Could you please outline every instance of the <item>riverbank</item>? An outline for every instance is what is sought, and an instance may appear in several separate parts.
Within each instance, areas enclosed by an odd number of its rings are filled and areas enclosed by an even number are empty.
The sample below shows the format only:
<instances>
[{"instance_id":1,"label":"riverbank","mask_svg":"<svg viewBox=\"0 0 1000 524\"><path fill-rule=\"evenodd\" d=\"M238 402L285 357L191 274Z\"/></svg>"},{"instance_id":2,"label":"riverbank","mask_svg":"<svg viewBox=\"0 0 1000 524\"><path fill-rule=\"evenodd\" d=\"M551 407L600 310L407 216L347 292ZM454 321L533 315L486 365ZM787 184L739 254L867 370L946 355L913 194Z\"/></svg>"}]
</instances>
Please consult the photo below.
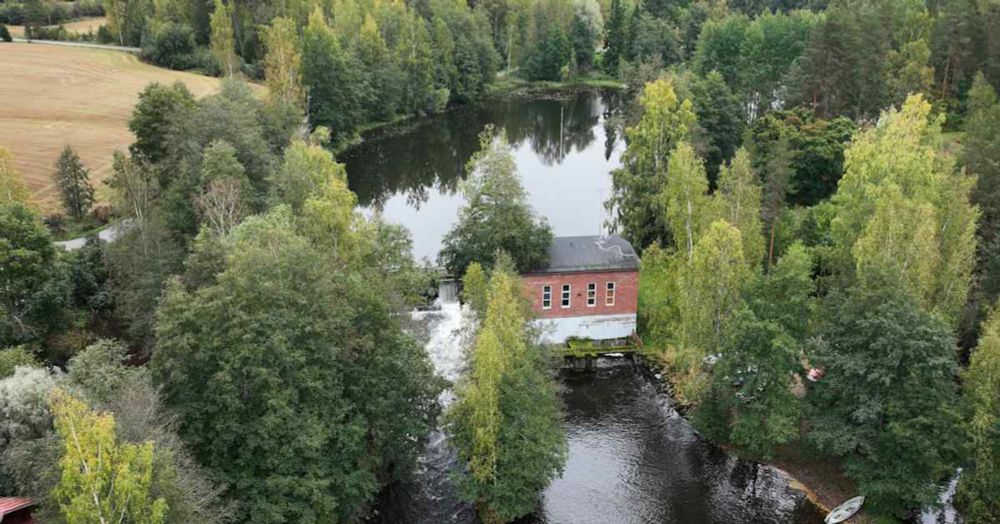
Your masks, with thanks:
<instances>
[{"instance_id":1,"label":"riverbank","mask_svg":"<svg viewBox=\"0 0 1000 524\"><path fill-rule=\"evenodd\" d=\"M617 80L602 76L589 76L570 81L530 81L510 75L499 74L493 82L487 85L482 99L464 104L451 104L442 111L431 115L399 115L389 120L363 123L355 131L353 136L332 145L331 150L335 156L361 144L368 138L397 134L404 134L423 123L426 119L447 114L484 101L514 99L565 98L573 97L585 92L621 91L625 89L625 84Z\"/></svg>"},{"instance_id":2,"label":"riverbank","mask_svg":"<svg viewBox=\"0 0 1000 524\"><path fill-rule=\"evenodd\" d=\"M585 76L574 80L560 81L530 81L509 75L500 76L492 83L487 86L486 97L534 97L547 94L573 94L583 91L598 91L621 90L625 89L625 84L615 79L600 75Z\"/></svg>"},{"instance_id":3,"label":"riverbank","mask_svg":"<svg viewBox=\"0 0 1000 524\"><path fill-rule=\"evenodd\" d=\"M777 449L774 458L767 460L751 459L783 471L791 480L791 487L805 494L806 498L825 515L837 506L857 494L856 484L843 473L839 465L834 461L806 455L800 442L795 441ZM647 357L644 364L653 371L667 394L677 402L677 411L690 423L690 404L677 399L674 394L669 371L663 363L654 358ZM865 524L873 522L863 511L845 522L849 524ZM728 444L712 442L730 453L740 456L739 450Z\"/></svg>"}]
</instances>

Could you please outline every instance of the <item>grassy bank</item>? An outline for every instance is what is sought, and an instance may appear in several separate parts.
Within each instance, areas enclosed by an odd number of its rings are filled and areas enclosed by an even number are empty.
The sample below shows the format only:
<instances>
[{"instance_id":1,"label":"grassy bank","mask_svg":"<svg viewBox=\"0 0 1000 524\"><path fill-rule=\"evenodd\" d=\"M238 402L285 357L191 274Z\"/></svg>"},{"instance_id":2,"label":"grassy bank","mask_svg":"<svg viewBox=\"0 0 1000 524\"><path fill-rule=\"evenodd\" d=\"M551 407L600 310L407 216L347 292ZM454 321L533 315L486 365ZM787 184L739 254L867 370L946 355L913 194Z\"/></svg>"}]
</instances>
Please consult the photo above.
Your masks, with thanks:
<instances>
[{"instance_id":1,"label":"grassy bank","mask_svg":"<svg viewBox=\"0 0 1000 524\"><path fill-rule=\"evenodd\" d=\"M487 96L533 96L542 94L561 93L571 93L583 90L617 90L624 89L625 84L615 79L601 75L591 75L580 77L574 80L560 81L529 81L508 74L506 75L499 75L495 81L487 86Z\"/></svg>"}]
</instances>

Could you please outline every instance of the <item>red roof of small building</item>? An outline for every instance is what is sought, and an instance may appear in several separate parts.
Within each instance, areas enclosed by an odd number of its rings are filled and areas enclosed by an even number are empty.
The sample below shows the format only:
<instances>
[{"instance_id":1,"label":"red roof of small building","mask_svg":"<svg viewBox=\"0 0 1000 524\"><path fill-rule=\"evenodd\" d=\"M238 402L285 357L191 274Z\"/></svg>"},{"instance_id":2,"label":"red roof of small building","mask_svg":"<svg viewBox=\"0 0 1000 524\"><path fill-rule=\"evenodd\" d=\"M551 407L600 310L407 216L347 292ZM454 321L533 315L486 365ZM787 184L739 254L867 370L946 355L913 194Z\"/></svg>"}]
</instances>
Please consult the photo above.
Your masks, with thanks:
<instances>
[{"instance_id":1,"label":"red roof of small building","mask_svg":"<svg viewBox=\"0 0 1000 524\"><path fill-rule=\"evenodd\" d=\"M0 521L5 516L12 513L35 505L34 501L30 498L16 497L0 497Z\"/></svg>"}]
</instances>

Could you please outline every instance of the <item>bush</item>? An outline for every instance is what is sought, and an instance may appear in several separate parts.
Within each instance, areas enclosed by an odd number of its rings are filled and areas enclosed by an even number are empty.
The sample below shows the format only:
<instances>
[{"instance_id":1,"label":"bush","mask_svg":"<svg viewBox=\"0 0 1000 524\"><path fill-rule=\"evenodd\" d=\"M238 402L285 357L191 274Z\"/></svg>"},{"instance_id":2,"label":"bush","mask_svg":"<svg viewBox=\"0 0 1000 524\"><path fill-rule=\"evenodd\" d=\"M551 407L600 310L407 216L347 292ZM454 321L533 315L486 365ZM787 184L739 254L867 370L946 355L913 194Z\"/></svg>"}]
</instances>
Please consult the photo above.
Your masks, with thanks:
<instances>
[{"instance_id":1,"label":"bush","mask_svg":"<svg viewBox=\"0 0 1000 524\"><path fill-rule=\"evenodd\" d=\"M9 4L0 4L0 24L19 25L23 25L25 18L24 7L20 4L13 3Z\"/></svg>"},{"instance_id":2,"label":"bush","mask_svg":"<svg viewBox=\"0 0 1000 524\"><path fill-rule=\"evenodd\" d=\"M144 39L143 46L143 57L156 64L168 67L172 69L189 69L192 62L192 55L196 47L193 30L189 25L170 22L156 23Z\"/></svg>"},{"instance_id":3,"label":"bush","mask_svg":"<svg viewBox=\"0 0 1000 524\"><path fill-rule=\"evenodd\" d=\"M7 42L12 42L12 37L8 29L4 24L0 23L0 40Z\"/></svg>"},{"instance_id":4,"label":"bush","mask_svg":"<svg viewBox=\"0 0 1000 524\"><path fill-rule=\"evenodd\" d=\"M66 29L61 25L52 27L26 26L26 38L31 39L46 40L61 41L70 40L70 36Z\"/></svg>"},{"instance_id":5,"label":"bush","mask_svg":"<svg viewBox=\"0 0 1000 524\"><path fill-rule=\"evenodd\" d=\"M72 7L72 16L75 18L104 16L105 12L104 6L102 2L98 0L77 0Z\"/></svg>"},{"instance_id":6,"label":"bush","mask_svg":"<svg viewBox=\"0 0 1000 524\"><path fill-rule=\"evenodd\" d=\"M101 25L98 29L96 37L97 42L103 44L114 44L117 42L114 36L111 32L107 25Z\"/></svg>"}]
</instances>

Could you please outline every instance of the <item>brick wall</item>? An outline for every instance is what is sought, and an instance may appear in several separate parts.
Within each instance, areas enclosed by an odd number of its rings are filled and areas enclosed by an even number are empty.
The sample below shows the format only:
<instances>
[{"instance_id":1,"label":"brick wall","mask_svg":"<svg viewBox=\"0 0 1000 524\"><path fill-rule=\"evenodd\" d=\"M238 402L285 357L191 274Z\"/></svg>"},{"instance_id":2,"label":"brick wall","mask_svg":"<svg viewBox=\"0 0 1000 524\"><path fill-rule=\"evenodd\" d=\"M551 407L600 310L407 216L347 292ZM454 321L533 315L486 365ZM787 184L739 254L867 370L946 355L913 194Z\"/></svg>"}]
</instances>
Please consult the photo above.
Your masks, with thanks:
<instances>
[{"instance_id":1,"label":"brick wall","mask_svg":"<svg viewBox=\"0 0 1000 524\"><path fill-rule=\"evenodd\" d=\"M618 314L635 314L637 310L638 284L638 272L633 270L623 271L530 274L521 276L535 312L542 318L553 318ZM561 307L562 287L565 283L571 285L570 308ZM587 290L590 283L596 283L596 306L587 307ZM543 289L544 285L550 285L552 290L552 299L551 308L543 309ZM613 306L606 306L606 291L608 282L615 282L615 298Z\"/></svg>"}]
</instances>

